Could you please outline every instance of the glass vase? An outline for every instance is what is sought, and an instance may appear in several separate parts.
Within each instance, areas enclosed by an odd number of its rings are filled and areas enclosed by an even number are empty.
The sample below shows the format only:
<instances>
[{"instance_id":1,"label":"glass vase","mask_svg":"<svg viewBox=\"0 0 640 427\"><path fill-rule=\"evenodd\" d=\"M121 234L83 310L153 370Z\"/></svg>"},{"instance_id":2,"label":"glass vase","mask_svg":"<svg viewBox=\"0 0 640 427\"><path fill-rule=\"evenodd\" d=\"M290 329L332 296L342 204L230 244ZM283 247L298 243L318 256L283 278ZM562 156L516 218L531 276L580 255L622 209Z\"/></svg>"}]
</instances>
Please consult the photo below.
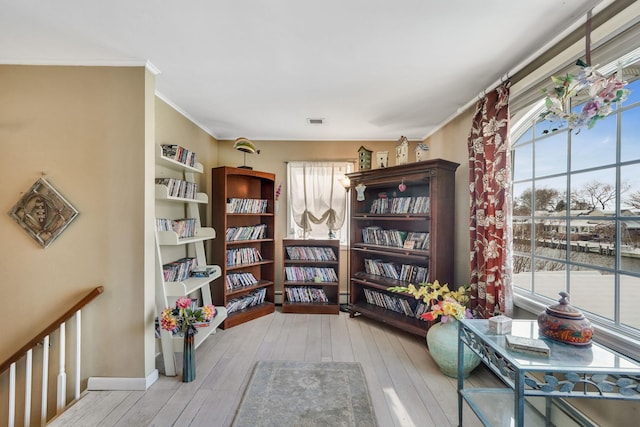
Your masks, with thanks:
<instances>
[{"instance_id":1,"label":"glass vase","mask_svg":"<svg viewBox=\"0 0 640 427\"><path fill-rule=\"evenodd\" d=\"M190 382L194 380L196 372L195 369L195 352L194 337L196 332L195 329L196 328L188 327L184 334L183 359L183 365L182 370L183 382Z\"/></svg>"}]
</instances>

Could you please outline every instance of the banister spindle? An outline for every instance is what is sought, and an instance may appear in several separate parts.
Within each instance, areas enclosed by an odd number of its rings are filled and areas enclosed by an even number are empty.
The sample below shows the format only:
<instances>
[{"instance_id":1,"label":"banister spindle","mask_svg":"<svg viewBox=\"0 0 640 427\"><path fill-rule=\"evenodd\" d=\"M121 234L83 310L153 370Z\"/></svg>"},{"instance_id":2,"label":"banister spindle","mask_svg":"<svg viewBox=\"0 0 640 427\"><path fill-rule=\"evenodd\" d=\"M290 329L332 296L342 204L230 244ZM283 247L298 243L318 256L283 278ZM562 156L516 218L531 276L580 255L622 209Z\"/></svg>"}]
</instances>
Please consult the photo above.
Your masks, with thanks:
<instances>
[{"instance_id":1,"label":"banister spindle","mask_svg":"<svg viewBox=\"0 0 640 427\"><path fill-rule=\"evenodd\" d=\"M10 365L9 372L9 396L8 419L8 427L14 427L15 423L15 400L16 378L16 364L15 362Z\"/></svg>"},{"instance_id":2,"label":"banister spindle","mask_svg":"<svg viewBox=\"0 0 640 427\"><path fill-rule=\"evenodd\" d=\"M41 412L41 427L46 426L47 418L47 411L48 389L48 379L49 349L49 335L46 335L43 340L42 368L42 377Z\"/></svg>"},{"instance_id":3,"label":"banister spindle","mask_svg":"<svg viewBox=\"0 0 640 427\"><path fill-rule=\"evenodd\" d=\"M25 390L24 413L24 427L30 427L31 405L32 381L33 354L33 350L28 350L26 354L25 367L25 384L24 386Z\"/></svg>"},{"instance_id":4,"label":"banister spindle","mask_svg":"<svg viewBox=\"0 0 640 427\"><path fill-rule=\"evenodd\" d=\"M75 380L74 378L75 386L75 390L74 399L80 399L80 386L81 364L81 310L78 310L75 315L76 321L76 344L75 373Z\"/></svg>"},{"instance_id":5,"label":"banister spindle","mask_svg":"<svg viewBox=\"0 0 640 427\"><path fill-rule=\"evenodd\" d=\"M66 397L66 382L65 361L66 353L65 349L66 343L66 323L64 322L60 324L59 335L59 371L57 379L57 414L61 414L65 407Z\"/></svg>"}]
</instances>

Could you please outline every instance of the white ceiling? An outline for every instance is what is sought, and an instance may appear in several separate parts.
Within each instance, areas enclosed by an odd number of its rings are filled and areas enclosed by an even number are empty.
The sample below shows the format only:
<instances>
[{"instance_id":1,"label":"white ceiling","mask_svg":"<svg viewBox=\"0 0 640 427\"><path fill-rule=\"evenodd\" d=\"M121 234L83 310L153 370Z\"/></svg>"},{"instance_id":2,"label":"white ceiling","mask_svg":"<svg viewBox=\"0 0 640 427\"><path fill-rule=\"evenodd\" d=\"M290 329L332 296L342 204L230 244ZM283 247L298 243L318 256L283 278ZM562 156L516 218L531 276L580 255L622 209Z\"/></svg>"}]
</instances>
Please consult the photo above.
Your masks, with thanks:
<instances>
[{"instance_id":1,"label":"white ceiling","mask_svg":"<svg viewBox=\"0 0 640 427\"><path fill-rule=\"evenodd\" d=\"M99 1L73 0L0 0L0 63L21 64L132 65L151 64L160 72L156 77L156 93L218 139L233 139L242 136L252 139L339 140L396 140L402 135L418 140L428 135L476 98L482 91L525 62L570 27L583 20L588 10L612 1L594 0L311 0L117 0ZM325 118L325 125L307 125L307 118Z\"/></svg>"}]
</instances>

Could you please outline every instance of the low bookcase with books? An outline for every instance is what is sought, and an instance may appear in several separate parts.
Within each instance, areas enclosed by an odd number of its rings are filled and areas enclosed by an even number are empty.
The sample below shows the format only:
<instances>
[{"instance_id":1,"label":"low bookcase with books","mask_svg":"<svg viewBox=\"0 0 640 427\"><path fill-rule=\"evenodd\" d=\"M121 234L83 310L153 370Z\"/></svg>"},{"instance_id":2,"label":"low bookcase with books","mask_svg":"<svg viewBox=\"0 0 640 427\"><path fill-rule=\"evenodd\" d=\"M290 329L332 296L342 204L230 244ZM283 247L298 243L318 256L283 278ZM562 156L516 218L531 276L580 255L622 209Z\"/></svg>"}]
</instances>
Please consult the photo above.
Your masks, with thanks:
<instances>
[{"instance_id":1,"label":"low bookcase with books","mask_svg":"<svg viewBox=\"0 0 640 427\"><path fill-rule=\"evenodd\" d=\"M275 243L274 238L275 174L241 168L223 166L212 169L212 222L215 229L224 230L225 236L212 242L213 261L221 266L221 277L210 285L214 304L226 307L228 317L220 326L224 329L243 323L275 311L275 292L274 273Z\"/></svg>"},{"instance_id":2,"label":"low bookcase with books","mask_svg":"<svg viewBox=\"0 0 640 427\"><path fill-rule=\"evenodd\" d=\"M454 285L453 268L455 173L458 164L440 159L435 159L390 167L356 172L348 174L351 184L349 307L352 316L363 315L418 335L425 336L430 324L419 317L427 308L412 296L388 291L387 288L437 280Z\"/></svg>"},{"instance_id":3,"label":"low bookcase with books","mask_svg":"<svg viewBox=\"0 0 640 427\"><path fill-rule=\"evenodd\" d=\"M157 145L155 192L156 219L155 224L156 256L156 310L158 314L168 307L174 307L177 298L188 296L196 306L213 303L209 283L221 275L221 267L207 264L204 243L216 237L215 228L202 226L200 219L200 207L208 203L207 193L198 192L197 178L203 171L203 165L197 162L195 153L176 145ZM182 352L184 339L158 327L157 334L164 361L164 371L167 376L176 376L175 352ZM215 316L209 323L200 325L194 338L196 348L211 334L226 317L226 309L218 305Z\"/></svg>"},{"instance_id":4,"label":"low bookcase with books","mask_svg":"<svg viewBox=\"0 0 640 427\"><path fill-rule=\"evenodd\" d=\"M283 294L282 313L339 314L339 258L340 248L338 240L292 239L284 239L282 244L283 250Z\"/></svg>"}]
</instances>

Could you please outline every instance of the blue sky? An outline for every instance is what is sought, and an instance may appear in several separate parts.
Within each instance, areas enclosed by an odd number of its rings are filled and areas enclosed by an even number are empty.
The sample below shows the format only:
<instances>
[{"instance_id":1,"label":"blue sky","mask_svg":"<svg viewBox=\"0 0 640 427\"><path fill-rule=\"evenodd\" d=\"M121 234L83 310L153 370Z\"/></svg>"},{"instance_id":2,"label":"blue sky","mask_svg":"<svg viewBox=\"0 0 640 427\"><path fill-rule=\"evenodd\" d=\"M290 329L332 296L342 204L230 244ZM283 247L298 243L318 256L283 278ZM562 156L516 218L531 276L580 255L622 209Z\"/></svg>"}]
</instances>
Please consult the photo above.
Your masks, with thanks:
<instances>
[{"instance_id":1,"label":"blue sky","mask_svg":"<svg viewBox=\"0 0 640 427\"><path fill-rule=\"evenodd\" d=\"M617 115L613 113L604 119L598 121L592 129L584 129L572 134L572 171L578 171L616 163L616 125ZM640 79L626 86L632 91L622 106L621 149L621 158L622 162L633 161L640 161L640 91ZM543 137L536 142L535 174L536 178L565 173L567 165L567 138L565 132L557 132ZM531 144L525 144L532 139L532 132L528 130L514 145L516 149L514 163L514 181L531 178L532 174L532 158L533 152ZM572 188L577 190L589 182L596 181L615 185L616 172L614 167L592 171L579 172L571 175ZM640 191L640 163L621 167L621 181L632 186L623 196L622 208L629 207L624 203L625 195ZM555 188L563 192L566 185L566 177L537 180L537 187ZM513 190L515 199L528 185L516 185ZM550 127L547 121L537 125L536 133ZM613 203L606 208L614 209Z\"/></svg>"}]
</instances>

